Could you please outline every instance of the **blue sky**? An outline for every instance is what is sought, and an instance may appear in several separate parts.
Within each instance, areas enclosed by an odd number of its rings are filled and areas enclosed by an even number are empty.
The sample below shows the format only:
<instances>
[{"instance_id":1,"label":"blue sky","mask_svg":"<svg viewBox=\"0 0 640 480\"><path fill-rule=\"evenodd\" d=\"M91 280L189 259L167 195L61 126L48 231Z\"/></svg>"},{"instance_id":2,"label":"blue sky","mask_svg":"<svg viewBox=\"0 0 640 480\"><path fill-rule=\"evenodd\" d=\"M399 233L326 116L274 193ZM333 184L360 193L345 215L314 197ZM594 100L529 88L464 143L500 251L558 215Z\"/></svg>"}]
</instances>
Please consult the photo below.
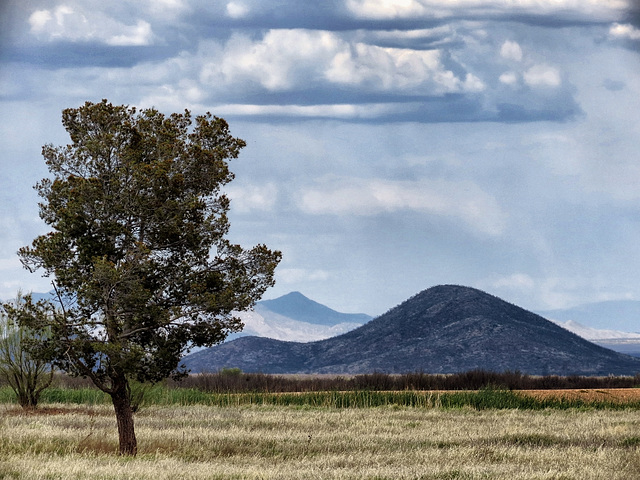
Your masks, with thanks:
<instances>
[{"instance_id":1,"label":"blue sky","mask_svg":"<svg viewBox=\"0 0 640 480\"><path fill-rule=\"evenodd\" d=\"M230 184L232 239L246 246L263 242L285 254L268 299L296 290L337 310L380 314L414 294L435 284L452 283L477 287L530 309L562 308L593 301L640 298L640 6L632 0L328 0L320 2L285 0L143 0L136 2L83 0L7 1L0 8L0 298L11 298L17 289L48 291L48 280L23 270L15 252L47 229L38 217L34 184L48 174L40 153L42 145L69 143L59 118L63 109L106 98L114 103L157 108L167 113L189 109L195 114L209 111L228 120L233 134L247 140L247 146L231 166L237 178Z\"/></svg>"}]
</instances>

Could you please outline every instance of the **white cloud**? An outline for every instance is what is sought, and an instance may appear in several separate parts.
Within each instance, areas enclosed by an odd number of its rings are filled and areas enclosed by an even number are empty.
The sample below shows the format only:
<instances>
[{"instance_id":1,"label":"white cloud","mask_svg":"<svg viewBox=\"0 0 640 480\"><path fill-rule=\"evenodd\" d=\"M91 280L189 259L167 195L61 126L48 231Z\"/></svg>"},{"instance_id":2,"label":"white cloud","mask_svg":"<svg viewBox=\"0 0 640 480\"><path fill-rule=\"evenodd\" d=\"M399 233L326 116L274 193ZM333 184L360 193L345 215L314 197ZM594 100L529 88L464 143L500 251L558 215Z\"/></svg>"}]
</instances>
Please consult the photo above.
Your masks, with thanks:
<instances>
[{"instance_id":1,"label":"white cloud","mask_svg":"<svg viewBox=\"0 0 640 480\"><path fill-rule=\"evenodd\" d=\"M502 83L508 85L516 85L518 82L518 78L519 78L517 73L510 71L511 72L506 72L500 75L499 80Z\"/></svg>"},{"instance_id":2,"label":"white cloud","mask_svg":"<svg viewBox=\"0 0 640 480\"><path fill-rule=\"evenodd\" d=\"M254 211L268 211L272 210L277 199L278 189L275 184L270 183L245 186L230 185L225 189L231 201L231 205L233 209L239 212L246 213Z\"/></svg>"},{"instance_id":3,"label":"white cloud","mask_svg":"<svg viewBox=\"0 0 640 480\"><path fill-rule=\"evenodd\" d=\"M404 18L414 16L420 16L426 13L426 9L419 1L413 0L388 0L383 2L374 0L347 0L347 8L360 17L381 19L382 18Z\"/></svg>"},{"instance_id":4,"label":"white cloud","mask_svg":"<svg viewBox=\"0 0 640 480\"><path fill-rule=\"evenodd\" d=\"M165 12L163 13L172 12L177 12L185 10L188 10L188 6L184 0L147 0L148 6L146 7L157 12Z\"/></svg>"},{"instance_id":5,"label":"white cloud","mask_svg":"<svg viewBox=\"0 0 640 480\"><path fill-rule=\"evenodd\" d=\"M241 18L245 16L249 12L249 8L245 5L241 3L235 2L229 2L226 6L226 10L228 15L232 18Z\"/></svg>"},{"instance_id":6,"label":"white cloud","mask_svg":"<svg viewBox=\"0 0 640 480\"><path fill-rule=\"evenodd\" d=\"M448 216L461 220L471 228L484 234L495 236L503 232L506 225L506 215L501 209L496 200L471 182L438 180L404 181L350 179L326 179L323 185L306 191L301 196L300 208L305 212L311 214L350 215L361 215L368 216L388 212L411 210L431 215Z\"/></svg>"},{"instance_id":7,"label":"white cloud","mask_svg":"<svg viewBox=\"0 0 640 480\"><path fill-rule=\"evenodd\" d=\"M459 78L452 72L444 68L441 62L441 53L437 50L416 50L397 48L385 48L367 44L359 43L350 49L344 49L336 54L326 72L326 76L329 81L336 83L358 85L371 85L378 89L410 89L431 84L432 93L438 94L465 91L480 91L485 87L480 80L469 73L464 81Z\"/></svg>"},{"instance_id":8,"label":"white cloud","mask_svg":"<svg viewBox=\"0 0 640 480\"><path fill-rule=\"evenodd\" d=\"M63 40L77 42L96 41L115 46L131 46L150 45L153 41L154 36L150 24L143 20L138 20L135 25L128 25L120 22L106 15L98 10L87 11L65 5L59 5L53 10L37 10L32 13L29 18L31 33L47 40Z\"/></svg>"},{"instance_id":9,"label":"white cloud","mask_svg":"<svg viewBox=\"0 0 640 480\"><path fill-rule=\"evenodd\" d=\"M150 44L153 36L151 26L147 21L139 20L135 26L127 26L123 27L124 32L120 35L116 35L106 39L106 44L114 46L141 46Z\"/></svg>"},{"instance_id":10,"label":"white cloud","mask_svg":"<svg viewBox=\"0 0 640 480\"><path fill-rule=\"evenodd\" d=\"M311 79L319 76L323 66L331 59L342 41L338 36L330 32L293 29L269 30L261 40L255 41L240 35L235 36L227 43L221 58L217 56L206 61L200 78L208 84L217 85L223 84L228 85L243 81L254 82L269 90L275 91L287 89L294 85L302 84Z\"/></svg>"},{"instance_id":11,"label":"white cloud","mask_svg":"<svg viewBox=\"0 0 640 480\"><path fill-rule=\"evenodd\" d=\"M546 65L534 65L525 72L523 76L525 83L530 86L558 87L561 83L561 77L559 72L556 68Z\"/></svg>"},{"instance_id":12,"label":"white cloud","mask_svg":"<svg viewBox=\"0 0 640 480\"><path fill-rule=\"evenodd\" d=\"M499 278L491 282L492 287L497 288L518 289L516 290L531 291L535 287L535 283L534 279L530 276L526 274L522 273L514 273L514 274L507 276Z\"/></svg>"},{"instance_id":13,"label":"white cloud","mask_svg":"<svg viewBox=\"0 0 640 480\"><path fill-rule=\"evenodd\" d=\"M502 46L500 52L501 56L506 59L518 61L518 62L522 60L522 50L520 46L517 42L511 41L505 41Z\"/></svg>"},{"instance_id":14,"label":"white cloud","mask_svg":"<svg viewBox=\"0 0 640 480\"><path fill-rule=\"evenodd\" d=\"M221 115L228 115L287 116L313 118L365 119L370 119L385 115L405 112L408 104L399 105L395 104L335 104L313 105L265 105L243 104L225 104L216 106L216 111Z\"/></svg>"},{"instance_id":15,"label":"white cloud","mask_svg":"<svg viewBox=\"0 0 640 480\"><path fill-rule=\"evenodd\" d=\"M640 40L640 29L635 28L632 24L623 24L615 23L610 28L609 32L613 37L632 40Z\"/></svg>"},{"instance_id":16,"label":"white cloud","mask_svg":"<svg viewBox=\"0 0 640 480\"><path fill-rule=\"evenodd\" d=\"M276 271L276 281L279 283L283 283L296 285L308 281L321 281L321 282L329 280L331 276L327 271L320 269L312 270L300 268L278 268Z\"/></svg>"},{"instance_id":17,"label":"white cloud","mask_svg":"<svg viewBox=\"0 0 640 480\"><path fill-rule=\"evenodd\" d=\"M543 310L567 308L586 303L635 298L631 293L610 284L609 280L599 276L562 276L550 275L532 276L528 274L518 272L510 275L496 277L479 282L479 287L494 291L500 296L506 299L511 299L516 303L528 309ZM532 300L537 304L531 304Z\"/></svg>"},{"instance_id":18,"label":"white cloud","mask_svg":"<svg viewBox=\"0 0 640 480\"><path fill-rule=\"evenodd\" d=\"M462 14L466 16L475 14L479 16L524 13L543 15L553 14L566 16L570 18L582 18L586 20L595 18L604 19L618 18L619 14L630 6L630 0L611 0L605 2L601 0L389 0L385 1L375 0L347 0L346 4L348 9L357 17L375 19L412 18L440 18Z\"/></svg>"},{"instance_id":19,"label":"white cloud","mask_svg":"<svg viewBox=\"0 0 640 480\"><path fill-rule=\"evenodd\" d=\"M258 85L272 91L277 91L329 82L333 84L353 86L369 91L380 91L395 89L423 94L438 95L448 93L475 92L483 90L485 86L479 78L469 72L462 78L444 67L441 60L441 52L437 50L416 50L400 48L385 48L361 42L351 43L335 32L294 29L269 30L262 39L255 41L243 36L235 36L224 46L224 51L206 59L200 79L211 86L231 85L236 87L243 82Z\"/></svg>"},{"instance_id":20,"label":"white cloud","mask_svg":"<svg viewBox=\"0 0 640 480\"><path fill-rule=\"evenodd\" d=\"M52 20L52 16L50 10L37 10L31 14L28 21L31 27L31 31L37 32L42 31L49 21L50 22Z\"/></svg>"}]
</instances>

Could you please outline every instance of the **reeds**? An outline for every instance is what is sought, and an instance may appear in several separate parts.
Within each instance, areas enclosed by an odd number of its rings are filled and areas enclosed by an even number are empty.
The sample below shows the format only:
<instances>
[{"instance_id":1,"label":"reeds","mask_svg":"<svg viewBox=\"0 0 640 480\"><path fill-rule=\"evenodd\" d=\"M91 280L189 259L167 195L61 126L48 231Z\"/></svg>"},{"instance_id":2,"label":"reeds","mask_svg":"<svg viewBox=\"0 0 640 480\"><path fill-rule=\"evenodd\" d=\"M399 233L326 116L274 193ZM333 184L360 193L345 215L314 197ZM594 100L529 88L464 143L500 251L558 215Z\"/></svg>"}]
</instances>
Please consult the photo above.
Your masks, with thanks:
<instances>
[{"instance_id":1,"label":"reeds","mask_svg":"<svg viewBox=\"0 0 640 480\"><path fill-rule=\"evenodd\" d=\"M477 410L498 409L517 409L521 410L568 409L640 409L640 401L636 400L621 402L614 400L586 400L578 398L535 398L512 391L489 387L474 391L424 391L414 390L392 391L359 390L349 391L320 391L277 393L263 392L227 393L211 393L193 388L173 388L161 385L157 385L145 392L140 408L152 406L178 406L201 405L223 407L258 406L277 406L343 409L348 408L403 407L453 409L468 408ZM51 404L58 403L82 405L95 405L110 404L111 400L105 393L86 387L74 389L57 387L44 391L40 404ZM13 403L16 399L11 397L11 392L5 387L0 390L0 403Z\"/></svg>"}]
</instances>

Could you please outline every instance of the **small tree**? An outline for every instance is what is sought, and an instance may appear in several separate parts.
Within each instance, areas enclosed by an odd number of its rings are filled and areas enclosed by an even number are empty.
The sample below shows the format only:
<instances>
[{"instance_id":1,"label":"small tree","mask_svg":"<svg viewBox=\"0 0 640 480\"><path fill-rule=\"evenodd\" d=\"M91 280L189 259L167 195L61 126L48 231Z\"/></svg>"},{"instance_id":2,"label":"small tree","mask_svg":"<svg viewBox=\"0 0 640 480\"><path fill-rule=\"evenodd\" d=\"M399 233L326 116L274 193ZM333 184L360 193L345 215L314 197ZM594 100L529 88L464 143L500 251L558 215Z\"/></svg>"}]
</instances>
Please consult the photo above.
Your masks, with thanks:
<instances>
[{"instance_id":1,"label":"small tree","mask_svg":"<svg viewBox=\"0 0 640 480\"><path fill-rule=\"evenodd\" d=\"M53 230L19 251L23 264L32 271L41 267L53 280L63 314L51 323L33 319L27 325L32 328L51 328L51 338L39 344L39 355L69 373L90 378L97 387L111 396L117 420L120 454L136 455L137 443L134 430L130 380L155 383L169 376L178 377L186 373L179 359L192 346L209 346L221 342L229 333L241 330L242 323L233 312L249 309L273 283L273 274L282 254L261 245L246 250L226 240L229 227L227 216L230 202L220 189L234 178L226 161L237 157L245 142L230 135L226 121L208 114L192 119L190 112L166 116L153 109L138 110L125 106L115 106L105 100L62 111L62 121L73 142L65 147L43 146L43 155L53 178L43 179L36 187L41 197L40 216Z\"/></svg>"},{"instance_id":2,"label":"small tree","mask_svg":"<svg viewBox=\"0 0 640 480\"><path fill-rule=\"evenodd\" d=\"M46 362L37 357L32 356L29 349L34 343L42 340L42 331L38 334L34 330L20 325L20 320L29 317L39 317L44 318L52 313L42 301L34 305L30 295L23 296L19 293L15 301L3 304L0 310L0 376L10 387L15 393L19 403L24 409L36 409L41 392L51 385L53 378L53 368Z\"/></svg>"}]
</instances>

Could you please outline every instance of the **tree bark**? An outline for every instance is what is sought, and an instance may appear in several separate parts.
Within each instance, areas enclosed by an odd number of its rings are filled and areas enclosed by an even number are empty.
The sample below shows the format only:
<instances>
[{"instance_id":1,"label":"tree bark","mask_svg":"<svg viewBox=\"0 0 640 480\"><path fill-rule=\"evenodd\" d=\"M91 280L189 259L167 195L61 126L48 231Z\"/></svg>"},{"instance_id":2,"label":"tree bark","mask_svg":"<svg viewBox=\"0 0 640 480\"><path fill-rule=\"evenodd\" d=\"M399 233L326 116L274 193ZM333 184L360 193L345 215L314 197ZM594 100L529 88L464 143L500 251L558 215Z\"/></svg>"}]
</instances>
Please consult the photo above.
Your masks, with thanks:
<instances>
[{"instance_id":1,"label":"tree bark","mask_svg":"<svg viewBox=\"0 0 640 480\"><path fill-rule=\"evenodd\" d=\"M131 405L129 383L125 380L122 385L118 385L111 395L112 400L116 416L119 438L119 454L125 456L135 456L137 453L137 442L135 434L133 412Z\"/></svg>"}]
</instances>

